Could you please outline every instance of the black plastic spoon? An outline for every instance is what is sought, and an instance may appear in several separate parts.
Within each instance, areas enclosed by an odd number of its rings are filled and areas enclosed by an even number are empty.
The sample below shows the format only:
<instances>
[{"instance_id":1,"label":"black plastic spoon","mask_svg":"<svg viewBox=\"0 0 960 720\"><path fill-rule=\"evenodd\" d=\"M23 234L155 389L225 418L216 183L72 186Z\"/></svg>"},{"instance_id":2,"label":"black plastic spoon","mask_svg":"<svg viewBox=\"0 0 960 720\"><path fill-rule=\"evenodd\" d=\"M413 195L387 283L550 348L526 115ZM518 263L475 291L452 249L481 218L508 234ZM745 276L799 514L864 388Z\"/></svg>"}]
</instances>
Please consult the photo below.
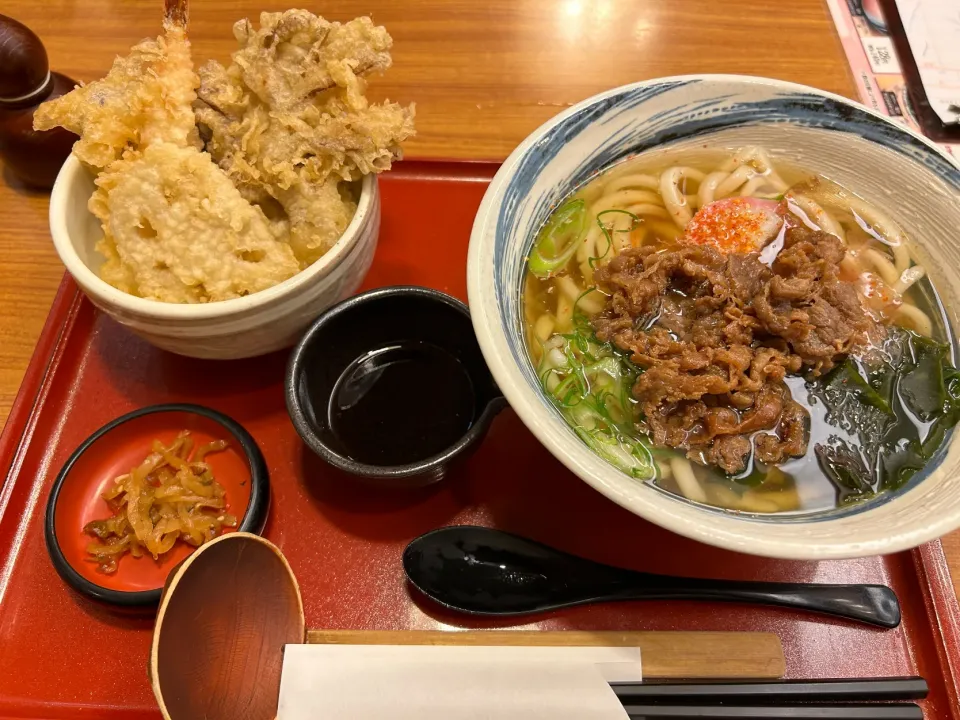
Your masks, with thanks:
<instances>
[{"instance_id":1,"label":"black plastic spoon","mask_svg":"<svg viewBox=\"0 0 960 720\"><path fill-rule=\"evenodd\" d=\"M420 592L447 608L478 615L520 615L593 602L628 600L695 600L741 602L794 608L836 616L888 628L898 627L902 615L895 592L883 585L837 585L736 581L665 576L632 571L596 563L508 533L482 527L456 526L434 530L412 541L403 553L403 566L408 579Z\"/></svg>"}]
</instances>

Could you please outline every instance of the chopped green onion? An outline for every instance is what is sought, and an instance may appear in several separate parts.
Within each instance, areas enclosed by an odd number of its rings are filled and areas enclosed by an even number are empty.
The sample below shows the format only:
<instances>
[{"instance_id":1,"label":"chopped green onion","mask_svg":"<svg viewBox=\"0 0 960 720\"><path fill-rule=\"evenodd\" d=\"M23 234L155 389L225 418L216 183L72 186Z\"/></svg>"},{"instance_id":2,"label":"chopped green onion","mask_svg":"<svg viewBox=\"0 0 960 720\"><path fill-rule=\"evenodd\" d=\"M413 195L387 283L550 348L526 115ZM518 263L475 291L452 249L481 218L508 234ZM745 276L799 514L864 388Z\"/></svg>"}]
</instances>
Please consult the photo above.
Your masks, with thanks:
<instances>
[{"instance_id":1,"label":"chopped green onion","mask_svg":"<svg viewBox=\"0 0 960 720\"><path fill-rule=\"evenodd\" d=\"M614 434L577 427L576 432L587 445L601 457L632 477L644 480L654 479L655 473L652 458L648 449L641 443Z\"/></svg>"},{"instance_id":2,"label":"chopped green onion","mask_svg":"<svg viewBox=\"0 0 960 720\"><path fill-rule=\"evenodd\" d=\"M632 219L631 226L618 232L631 232L639 226L641 219L636 215L625 210L619 209L610 209L598 213L596 217L596 221L602 232L607 243L605 250L601 255L589 258L588 262L591 268L595 268L595 263L604 258L609 253L613 243L612 236L608 227L603 224L602 216L612 213L619 213L629 215Z\"/></svg>"},{"instance_id":3,"label":"chopped green onion","mask_svg":"<svg viewBox=\"0 0 960 720\"><path fill-rule=\"evenodd\" d=\"M541 230L530 254L528 265L530 272L541 278L549 277L561 270L566 266L575 253L586 228L586 216L585 203L581 198L567 202L555 211Z\"/></svg>"},{"instance_id":4,"label":"chopped green onion","mask_svg":"<svg viewBox=\"0 0 960 720\"><path fill-rule=\"evenodd\" d=\"M544 343L544 353L538 373L544 390L580 438L598 455L632 477L648 481L656 477L656 469L646 437L636 431L631 390L640 372L625 355L609 343L602 343L596 338L588 318L581 312L574 312L572 333L555 334Z\"/></svg>"}]
</instances>

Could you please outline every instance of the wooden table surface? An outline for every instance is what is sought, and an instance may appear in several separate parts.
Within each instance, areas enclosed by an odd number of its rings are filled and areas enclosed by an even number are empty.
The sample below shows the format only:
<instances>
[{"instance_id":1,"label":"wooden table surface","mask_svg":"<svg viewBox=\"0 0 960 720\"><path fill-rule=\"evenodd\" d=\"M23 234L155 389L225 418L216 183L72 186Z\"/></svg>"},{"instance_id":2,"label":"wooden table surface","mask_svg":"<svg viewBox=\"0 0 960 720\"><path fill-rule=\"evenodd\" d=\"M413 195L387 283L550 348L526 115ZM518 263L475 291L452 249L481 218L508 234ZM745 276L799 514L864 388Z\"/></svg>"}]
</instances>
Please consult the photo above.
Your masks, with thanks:
<instances>
[{"instance_id":1,"label":"wooden table surface","mask_svg":"<svg viewBox=\"0 0 960 720\"><path fill-rule=\"evenodd\" d=\"M665 75L708 72L762 75L806 84L855 98L854 87L825 0L729 0L445 0L329 0L307 6L333 20L347 20L366 13L388 28L394 39L394 67L373 85L373 95L417 104L417 138L407 146L407 157L502 159L537 125L563 109L599 91L622 84ZM0 426L6 419L63 272L48 235L47 195L23 189L5 171L0 180ZM103 76L115 55L125 53L138 39L159 33L161 0L0 0L0 12L16 18L37 32L47 47L51 68L84 82ZM235 45L229 28L234 20L266 10L283 10L290 5L274 0L192 0L190 31L196 60L226 59ZM960 579L960 533L944 539L954 578Z\"/></svg>"}]
</instances>

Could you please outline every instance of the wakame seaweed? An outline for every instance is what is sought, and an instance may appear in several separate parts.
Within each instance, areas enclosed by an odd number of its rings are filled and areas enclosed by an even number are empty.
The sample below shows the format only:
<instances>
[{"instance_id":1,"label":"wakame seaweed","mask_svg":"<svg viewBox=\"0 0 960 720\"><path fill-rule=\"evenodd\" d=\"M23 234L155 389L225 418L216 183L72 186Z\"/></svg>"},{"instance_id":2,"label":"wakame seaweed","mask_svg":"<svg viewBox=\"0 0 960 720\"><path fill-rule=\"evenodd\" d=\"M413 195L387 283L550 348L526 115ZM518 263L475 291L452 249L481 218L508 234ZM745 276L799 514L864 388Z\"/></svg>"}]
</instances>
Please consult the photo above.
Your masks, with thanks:
<instances>
[{"instance_id":1,"label":"wakame seaweed","mask_svg":"<svg viewBox=\"0 0 960 720\"><path fill-rule=\"evenodd\" d=\"M950 347L902 328L890 327L883 346L861 358L850 358L824 376L807 382L811 398L823 403L827 411L826 420L836 431L814 448L821 469L838 488L840 505L848 504L873 497L878 493L899 488L927 463L939 448L950 429L960 420L960 373L950 363Z\"/></svg>"}]
</instances>

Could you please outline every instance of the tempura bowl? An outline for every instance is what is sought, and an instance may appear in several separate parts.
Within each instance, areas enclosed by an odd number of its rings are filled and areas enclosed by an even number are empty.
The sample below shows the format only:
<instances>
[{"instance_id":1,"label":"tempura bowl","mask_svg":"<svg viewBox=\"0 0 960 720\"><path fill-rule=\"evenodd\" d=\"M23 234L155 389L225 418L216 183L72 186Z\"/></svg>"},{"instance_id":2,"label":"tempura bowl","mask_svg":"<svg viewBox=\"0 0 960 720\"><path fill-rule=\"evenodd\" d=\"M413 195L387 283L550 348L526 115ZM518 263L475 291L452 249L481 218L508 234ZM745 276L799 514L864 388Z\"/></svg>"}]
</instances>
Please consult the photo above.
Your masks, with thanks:
<instances>
[{"instance_id":1,"label":"tempura bowl","mask_svg":"<svg viewBox=\"0 0 960 720\"><path fill-rule=\"evenodd\" d=\"M92 174L71 155L61 169L51 194L50 225L55 248L68 271L81 289L99 309L155 346L181 355L213 359L234 359L260 355L294 345L308 325L324 310L355 292L372 264L380 227L380 201L376 175L368 175L362 181L357 211L340 239L321 259L291 278L271 288L240 298L202 304L172 304L136 297L114 288L99 277L98 271L103 259L94 248L103 235L99 221L88 211L87 204L95 188Z\"/></svg>"},{"instance_id":2,"label":"tempura bowl","mask_svg":"<svg viewBox=\"0 0 960 720\"><path fill-rule=\"evenodd\" d=\"M863 504L809 515L759 515L698 505L627 476L594 454L576 435L543 392L527 352L522 323L522 281L531 241L557 202L596 173L630 155L661 147L682 148L710 143L733 148L748 145L762 145L772 157L826 175L880 207L905 229L941 296L954 329L960 328L960 241L960 169L951 158L926 139L847 99L807 87L768 79L740 76L702 75L658 79L613 89L578 104L537 129L510 155L490 185L474 223L468 258L468 295L473 322L484 356L501 390L527 427L564 465L602 494L635 514L684 536L735 551L782 558L811 559L843 558L883 554L914 547L960 527L960 432L953 432L946 450L936 457L901 490Z\"/></svg>"}]
</instances>

